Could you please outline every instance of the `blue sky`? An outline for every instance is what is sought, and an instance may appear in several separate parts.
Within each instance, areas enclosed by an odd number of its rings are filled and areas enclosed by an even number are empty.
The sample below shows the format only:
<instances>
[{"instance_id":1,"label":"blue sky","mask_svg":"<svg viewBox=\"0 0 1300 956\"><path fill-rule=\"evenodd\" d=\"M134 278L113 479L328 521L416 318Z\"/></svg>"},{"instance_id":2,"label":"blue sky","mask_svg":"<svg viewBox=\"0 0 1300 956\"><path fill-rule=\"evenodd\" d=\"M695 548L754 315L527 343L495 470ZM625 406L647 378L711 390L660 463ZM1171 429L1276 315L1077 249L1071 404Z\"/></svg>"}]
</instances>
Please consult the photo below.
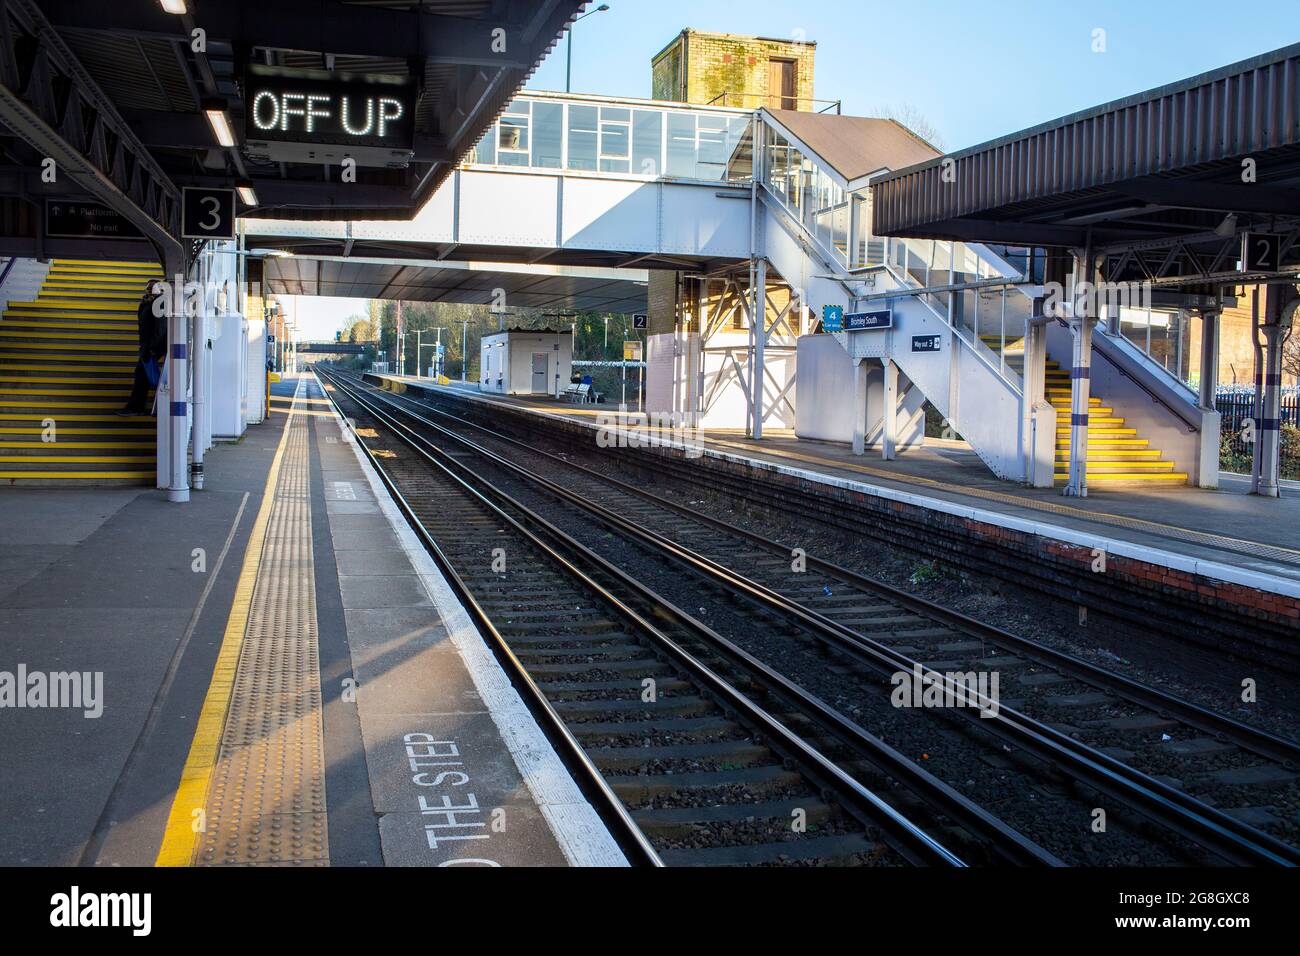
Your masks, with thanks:
<instances>
[{"instance_id":1,"label":"blue sky","mask_svg":"<svg viewBox=\"0 0 1300 956\"><path fill-rule=\"evenodd\" d=\"M1241 0L1235 4L1202 0L939 0L690 0L606 0L612 9L589 16L575 26L573 91L645 97L650 93L650 58L683 28L789 38L798 31L817 44L815 96L843 100L846 114L871 115L882 107L910 104L939 129L946 149L960 149L1078 110L1231 63L1300 40L1300 6L1293 0ZM561 40L528 85L531 89L564 90L566 40ZM1106 53L1092 53L1093 30L1105 29Z\"/></svg>"}]
</instances>

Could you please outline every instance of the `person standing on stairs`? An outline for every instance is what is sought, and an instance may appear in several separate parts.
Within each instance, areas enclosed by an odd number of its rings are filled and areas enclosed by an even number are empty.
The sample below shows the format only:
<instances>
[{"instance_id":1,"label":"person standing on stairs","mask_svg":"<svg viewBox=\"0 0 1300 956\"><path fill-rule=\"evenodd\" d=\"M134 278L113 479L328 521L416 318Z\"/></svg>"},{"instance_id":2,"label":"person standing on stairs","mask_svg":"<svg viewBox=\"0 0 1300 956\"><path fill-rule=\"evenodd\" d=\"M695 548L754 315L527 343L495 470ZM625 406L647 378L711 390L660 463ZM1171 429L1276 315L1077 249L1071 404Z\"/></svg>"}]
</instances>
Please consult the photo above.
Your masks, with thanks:
<instances>
[{"instance_id":1,"label":"person standing on stairs","mask_svg":"<svg viewBox=\"0 0 1300 956\"><path fill-rule=\"evenodd\" d=\"M126 405L115 414L122 416L132 416L143 415L149 413L148 398L149 390L157 385L160 366L165 358L167 350L167 333L165 319L155 313L155 302L162 294L160 286L156 280L152 280L148 284L137 310L138 360L134 368L132 389Z\"/></svg>"}]
</instances>

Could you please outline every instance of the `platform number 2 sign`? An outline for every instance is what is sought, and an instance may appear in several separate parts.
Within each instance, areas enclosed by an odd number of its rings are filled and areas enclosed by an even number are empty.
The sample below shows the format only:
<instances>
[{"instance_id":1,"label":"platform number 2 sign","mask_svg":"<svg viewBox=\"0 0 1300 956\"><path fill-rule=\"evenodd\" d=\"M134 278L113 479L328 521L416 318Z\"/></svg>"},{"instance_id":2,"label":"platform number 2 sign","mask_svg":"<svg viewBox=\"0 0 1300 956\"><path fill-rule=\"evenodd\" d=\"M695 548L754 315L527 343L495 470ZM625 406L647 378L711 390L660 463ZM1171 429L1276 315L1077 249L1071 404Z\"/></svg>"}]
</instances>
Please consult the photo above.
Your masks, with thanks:
<instances>
[{"instance_id":1,"label":"platform number 2 sign","mask_svg":"<svg viewBox=\"0 0 1300 956\"><path fill-rule=\"evenodd\" d=\"M235 195L234 190L197 187L186 187L183 192L182 205L182 238L193 239L233 239L235 235Z\"/></svg>"},{"instance_id":2,"label":"platform number 2 sign","mask_svg":"<svg viewBox=\"0 0 1300 956\"><path fill-rule=\"evenodd\" d=\"M1277 271L1279 267L1281 236L1274 234L1247 233L1242 236L1243 242L1241 270L1247 272L1266 272Z\"/></svg>"}]
</instances>

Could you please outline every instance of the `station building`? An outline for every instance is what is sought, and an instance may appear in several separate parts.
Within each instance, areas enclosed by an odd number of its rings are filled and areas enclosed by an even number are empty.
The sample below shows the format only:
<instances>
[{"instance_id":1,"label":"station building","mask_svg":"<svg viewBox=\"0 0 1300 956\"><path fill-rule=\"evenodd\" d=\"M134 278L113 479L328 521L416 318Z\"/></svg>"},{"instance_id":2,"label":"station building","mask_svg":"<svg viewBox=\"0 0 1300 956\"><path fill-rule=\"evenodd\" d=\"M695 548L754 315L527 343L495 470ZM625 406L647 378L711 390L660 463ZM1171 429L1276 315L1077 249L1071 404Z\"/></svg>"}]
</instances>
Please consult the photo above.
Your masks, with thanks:
<instances>
[{"instance_id":1,"label":"station building","mask_svg":"<svg viewBox=\"0 0 1300 956\"><path fill-rule=\"evenodd\" d=\"M480 352L480 383L483 391L508 395L548 395L558 398L571 379L573 333L542 329L538 330L506 330L482 337Z\"/></svg>"}]
</instances>

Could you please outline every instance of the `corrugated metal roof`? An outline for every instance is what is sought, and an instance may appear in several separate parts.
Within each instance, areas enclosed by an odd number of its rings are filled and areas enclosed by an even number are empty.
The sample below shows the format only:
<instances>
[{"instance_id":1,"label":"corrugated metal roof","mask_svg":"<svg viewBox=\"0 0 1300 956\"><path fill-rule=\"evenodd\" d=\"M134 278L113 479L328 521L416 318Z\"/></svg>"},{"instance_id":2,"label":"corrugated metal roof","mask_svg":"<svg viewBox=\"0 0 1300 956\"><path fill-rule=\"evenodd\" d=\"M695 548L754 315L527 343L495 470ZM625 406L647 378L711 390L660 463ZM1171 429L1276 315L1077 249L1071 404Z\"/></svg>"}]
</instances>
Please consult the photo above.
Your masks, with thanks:
<instances>
[{"instance_id":1,"label":"corrugated metal roof","mask_svg":"<svg viewBox=\"0 0 1300 956\"><path fill-rule=\"evenodd\" d=\"M849 182L883 169L900 169L938 156L939 152L892 119L847 116L778 109L765 111L816 153L818 158Z\"/></svg>"},{"instance_id":2,"label":"corrugated metal roof","mask_svg":"<svg viewBox=\"0 0 1300 956\"><path fill-rule=\"evenodd\" d=\"M1241 159L1254 158L1259 185L1290 186L1300 180L1300 43L1235 64L1080 112L887 175L873 185L874 228L877 234L1022 242L1033 244L1073 244L1083 232L1080 221L1095 215L1094 231L1138 236L1159 234L1164 222L1155 206L1197 207L1196 201L1163 203L1147 200L1152 214L1122 206L1144 196L1169 195L1168 183L1188 186L1188 200L1195 198L1189 183L1241 184ZM1119 214L1114 226L1104 225L1109 214ZM1222 202L1211 208L1222 218Z\"/></svg>"}]
</instances>

